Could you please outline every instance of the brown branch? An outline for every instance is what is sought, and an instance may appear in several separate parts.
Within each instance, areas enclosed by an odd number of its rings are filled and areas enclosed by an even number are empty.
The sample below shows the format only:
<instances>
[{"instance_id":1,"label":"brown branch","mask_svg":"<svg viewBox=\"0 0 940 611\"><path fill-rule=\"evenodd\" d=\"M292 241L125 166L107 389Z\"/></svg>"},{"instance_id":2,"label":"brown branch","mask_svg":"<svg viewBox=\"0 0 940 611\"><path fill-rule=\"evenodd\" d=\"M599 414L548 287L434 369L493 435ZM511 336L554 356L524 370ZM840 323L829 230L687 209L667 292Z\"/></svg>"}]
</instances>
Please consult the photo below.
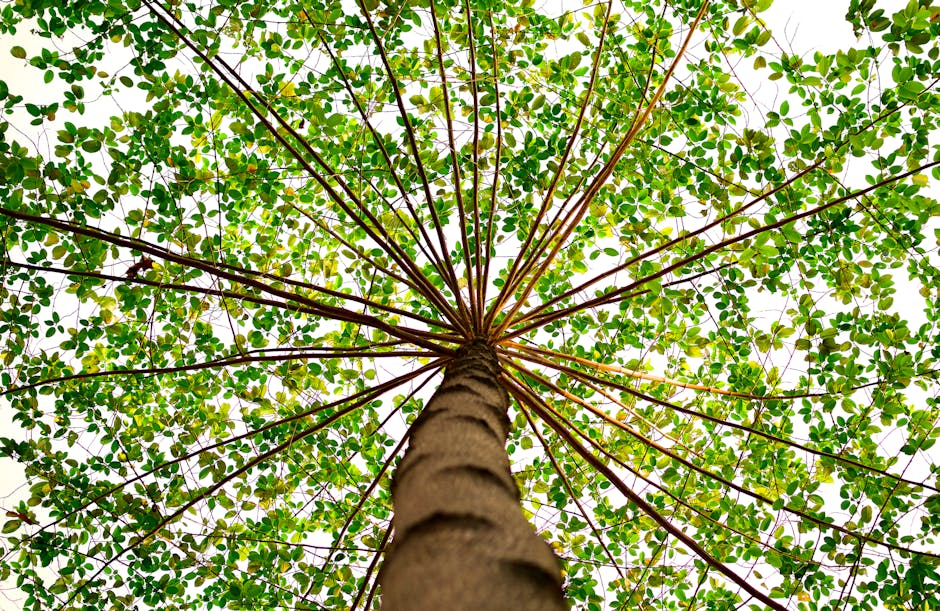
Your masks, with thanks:
<instances>
[{"instance_id":1,"label":"brown branch","mask_svg":"<svg viewBox=\"0 0 940 611\"><path fill-rule=\"evenodd\" d=\"M480 311L484 313L490 274L490 266L492 258L495 213L498 207L497 191L501 167L501 160L503 141L501 110L500 104L498 48L496 41L495 25L490 13L489 20L491 35L490 39L492 51L494 98L495 96L496 136L494 171L490 197L490 206L487 217L486 250L485 261L481 284L481 304ZM483 331L487 331L489 326L487 322L489 317L487 312L484 316Z\"/></svg>"},{"instance_id":2,"label":"brown branch","mask_svg":"<svg viewBox=\"0 0 940 611\"><path fill-rule=\"evenodd\" d=\"M718 474L712 472L696 464L672 451L641 436L634 435L646 445L652 448L689 469L707 478L718 482L737 492L771 506L776 502L772 499L759 493L750 490ZM894 550L926 555L940 558L940 554L931 554L897 546L872 537L861 534L844 527L828 522L802 511L783 504L781 509L805 519L819 526L837 531L855 538L866 543L875 543ZM546 384L551 389L568 398L572 399L613 424L620 422L608 417L599 410L594 409L587 403L560 389L551 383ZM542 383L546 383L544 378L532 376ZM517 367L522 371L527 371L521 367Z\"/></svg>"},{"instance_id":3,"label":"brown branch","mask_svg":"<svg viewBox=\"0 0 940 611\"><path fill-rule=\"evenodd\" d=\"M726 390L711 386L690 383L679 380L644 373L640 371L625 368L615 365L601 363L584 358L559 352L526 345L511 341L502 344L522 351L534 353L542 356L556 358L575 362L597 370L621 374L631 378L660 383L679 388L695 390L732 397L757 401L788 400L824 396L829 393L806 393L779 395L757 395Z\"/></svg>"},{"instance_id":4,"label":"brown branch","mask_svg":"<svg viewBox=\"0 0 940 611\"><path fill-rule=\"evenodd\" d=\"M320 34L319 39L327 51L336 69L339 73L345 87L362 120L369 130L373 140L378 147L388 170L400 192L407 208L421 235L422 240L417 239L409 225L405 224L405 228L412 236L418 249L427 257L441 278L445 278L444 266L441 258L425 229L424 223L417 213L408 192L397 172L382 138L373 125L354 91L347 75L340 64L339 59L327 42L324 36ZM430 255L425 250L425 242L430 250ZM312 18L304 12L308 21Z\"/></svg>"},{"instance_id":5,"label":"brown branch","mask_svg":"<svg viewBox=\"0 0 940 611\"><path fill-rule=\"evenodd\" d=\"M334 536L334 541L325 558L321 570L327 570L334 554L343 549L340 545L345 534L355 516L360 512L366 501L372 494L391 465L392 461L397 457L410 435L410 426L409 429L386 459L378 473L372 480L367 489L359 495L359 500L354 508L347 516L342 526ZM419 392L433 377L431 375L405 396L383 421L379 423L370 435L381 429L393 414L397 413L402 406ZM305 595L309 594L314 584L310 585Z\"/></svg>"},{"instance_id":6,"label":"brown branch","mask_svg":"<svg viewBox=\"0 0 940 611\"><path fill-rule=\"evenodd\" d=\"M774 547L739 530L724 523L718 521L702 510L692 505L660 484L650 479L604 448L579 429L576 425L561 414L546 404L552 415L579 435L583 439L593 445L610 460L628 471L635 476L669 497L677 504L691 511L704 520L760 546L792 559L803 563L821 566L820 562L798 556Z\"/></svg>"},{"instance_id":7,"label":"brown branch","mask_svg":"<svg viewBox=\"0 0 940 611\"><path fill-rule=\"evenodd\" d=\"M417 358L433 356L433 353L417 351L388 351L333 349L325 347L317 348L291 349L300 351L295 353L282 355L252 356L245 355L221 358L189 365L158 367L139 369L120 369L72 374L41 380L20 386L12 387L0 391L0 396L3 396L57 383L124 375L150 376L228 367L249 363L280 362L317 359L348 358L404 357ZM315 354L313 350L324 350L324 354Z\"/></svg>"},{"instance_id":8,"label":"brown branch","mask_svg":"<svg viewBox=\"0 0 940 611\"><path fill-rule=\"evenodd\" d=\"M592 467L614 485L626 498L654 521L665 531L683 544L707 564L722 574L733 583L776 611L787 611L786 607L775 601L739 576L723 563L717 560L687 534L671 523L654 508L631 489L605 464L577 441L571 433L550 415L550 411L540 398L522 383L504 373L502 376L508 388L522 405L526 405L534 412Z\"/></svg>"},{"instance_id":9,"label":"brown branch","mask_svg":"<svg viewBox=\"0 0 940 611\"><path fill-rule=\"evenodd\" d=\"M473 166L472 189L472 203L474 242L474 261L476 281L476 291L470 286L470 298L476 307L471 307L474 325L474 335L479 337L484 335L483 319L484 315L484 307L482 283L484 280L481 259L481 232L479 194L480 177L479 170L479 153L480 125L476 62L476 55L473 18L470 9L469 0L464 0L464 10L467 22L467 28L470 76L469 82L473 101L473 128L472 151ZM497 113L497 124L500 118Z\"/></svg>"},{"instance_id":10,"label":"brown branch","mask_svg":"<svg viewBox=\"0 0 940 611\"><path fill-rule=\"evenodd\" d=\"M339 406L350 401L355 401L357 405L362 405L412 380L425 373L439 370L449 359L438 359L414 371L365 390L359 391L349 396L327 404L305 410L293 415L271 422L256 429L213 443L160 464L137 475L112 486L105 491L91 498L75 509L64 514L52 522L42 527L40 531L52 528L72 516L97 503L128 485L132 484L150 475L174 465L182 463L201 454L234 442L249 438L276 427L291 423Z\"/></svg>"},{"instance_id":11,"label":"brown branch","mask_svg":"<svg viewBox=\"0 0 940 611\"><path fill-rule=\"evenodd\" d=\"M509 326L518 322L512 319L522 307L536 285L538 279L544 274L588 209L591 202L613 173L617 164L650 115L664 93L672 75L685 54L691 41L692 37L705 14L709 5L709 0L704 0L680 48L665 74L663 79L652 98L643 111L636 114L630 128L601 170L591 183L574 208L561 224L558 234L548 243L554 243L539 268L532 276L514 305L506 315L501 324L497 326L493 337L498 337L504 334Z\"/></svg>"},{"instance_id":12,"label":"brown branch","mask_svg":"<svg viewBox=\"0 0 940 611\"><path fill-rule=\"evenodd\" d=\"M624 384L603 378L547 360L539 362L560 372L625 392L641 400L709 422L759 436L771 441L835 461L849 467L853 467L912 486L921 487L940 493L940 489L923 482L909 480L865 464L850 458L806 446L755 428L729 421L684 407L674 403L653 397ZM867 383L851 390L867 387L874 383Z\"/></svg>"},{"instance_id":13,"label":"brown branch","mask_svg":"<svg viewBox=\"0 0 940 611\"><path fill-rule=\"evenodd\" d=\"M271 300L222 289L214 289L147 279L139 276L118 276L96 272L73 270L50 266L46 267L5 259L0 264L36 271L91 278L129 284L136 284L163 289L191 292L281 308L289 311L320 315L317 310L293 303ZM246 273L266 278L359 303L377 310L419 321L429 325L452 329L448 322L433 319L398 308L374 302L366 298L292 280L276 275L244 269L228 265L213 264L222 268L233 269ZM451 341L458 340L457 336L450 336Z\"/></svg>"},{"instance_id":14,"label":"brown branch","mask_svg":"<svg viewBox=\"0 0 940 611\"><path fill-rule=\"evenodd\" d=\"M456 273L447 255L449 251L440 218L434 205L434 198L431 193L429 180L420 155L417 139L414 129L404 104L404 100L396 77L392 69L384 46L380 37L376 31L371 15L362 0L357 0L358 5L366 20L371 37L375 43L397 104L413 154L425 195L426 201L438 239L447 273L444 279L455 296L455 301L459 301L460 296Z\"/></svg>"},{"instance_id":15,"label":"brown branch","mask_svg":"<svg viewBox=\"0 0 940 611\"><path fill-rule=\"evenodd\" d=\"M815 162L766 192L759 195L747 203L689 233L681 235L659 246L645 252L600 274L540 305L532 311L519 318L512 323L517 324L533 318L536 313L543 312L553 305L582 291L602 280L627 269L636 263L683 242L694 238L734 217L739 215L773 195L779 193L805 176L821 167L827 161L827 157L822 157ZM873 119L857 133L861 133L901 110L906 104L898 108L887 110ZM851 139L847 138L835 147L834 153L848 145ZM675 156L664 149L659 148L668 154ZM686 263L694 261L697 255Z\"/></svg>"},{"instance_id":16,"label":"brown branch","mask_svg":"<svg viewBox=\"0 0 940 611\"><path fill-rule=\"evenodd\" d=\"M557 394L585 408L596 415L609 424L627 433L645 445L666 452L666 448L661 448L659 444L620 420L611 416L593 404L579 397L555 384L546 378L515 362L507 360L507 364L527 376L542 384ZM661 430L653 423L642 417L619 400L609 394L601 388L592 384L584 377L571 375L577 379L588 388L600 393L670 441L691 453L697 455L697 453L682 442ZM536 364L547 365L540 359L533 360L529 357L520 354L516 355L503 351L505 355L530 360Z\"/></svg>"},{"instance_id":17,"label":"brown branch","mask_svg":"<svg viewBox=\"0 0 940 611\"><path fill-rule=\"evenodd\" d=\"M572 151L592 99L594 91L613 6L613 0L608 0L607 9L594 56L587 88L575 123L541 205L522 246L514 259L503 286L492 309L486 314L486 327L491 324L521 280L517 278L517 271L523 278L542 250L541 246L542 240L548 235L553 223L546 227L536 246L536 252L530 257L526 256L535 235L550 207L551 202ZM523 263L521 273L518 267Z\"/></svg>"},{"instance_id":18,"label":"brown branch","mask_svg":"<svg viewBox=\"0 0 940 611\"><path fill-rule=\"evenodd\" d=\"M92 583L115 561L126 553L134 549L149 538L155 535L198 503L207 499L222 487L258 465L335 422L370 400L366 399L354 403L346 408L326 418L322 421L297 433L291 434L289 438L271 449L261 453L227 474L214 484L200 491L191 499L182 505L175 511L159 520L156 526L148 530L130 543L123 546L85 581L75 588L65 603L60 607L60 611L69 605L88 584Z\"/></svg>"},{"instance_id":19,"label":"brown branch","mask_svg":"<svg viewBox=\"0 0 940 611\"><path fill-rule=\"evenodd\" d=\"M364 576L362 585L359 589L351 607L348 611L356 611L359 603L364 593L370 577L374 572L381 557L386 547L392 531L390 526L385 532L382 539L379 543L378 549L374 550L374 555ZM365 609L370 609L372 600L378 583L378 580L373 580L366 603Z\"/></svg>"},{"instance_id":20,"label":"brown branch","mask_svg":"<svg viewBox=\"0 0 940 611\"><path fill-rule=\"evenodd\" d=\"M342 526L334 535L334 542L323 563L323 570L327 570L333 555L336 551L352 521L362 508L368 498L378 485L382 478L409 438L410 432L410 426L409 431L403 435L365 491L360 494L360 498L353 510L348 514ZM415 395L431 378L429 378L405 397L391 413L396 413L402 405ZM382 427L387 419L378 426Z\"/></svg>"},{"instance_id":21,"label":"brown branch","mask_svg":"<svg viewBox=\"0 0 940 611\"><path fill-rule=\"evenodd\" d=\"M727 262L720 265L710 268L689 276L679 278L662 284L663 287L670 287L691 282L734 266L736 262ZM623 296L623 300L627 300L650 293L652 289L641 289ZM542 311L530 318L535 321L539 321L544 317L552 315L554 313Z\"/></svg>"},{"instance_id":22,"label":"brown branch","mask_svg":"<svg viewBox=\"0 0 940 611\"><path fill-rule=\"evenodd\" d=\"M511 339L556 320L564 318L577 311L618 302L628 298L630 292L639 286L671 273L714 252L741 241L819 213L840 204L913 175L940 165L940 160L935 160L898 175L890 177L870 186L837 198L819 206L718 242L693 255L684 258L657 271L632 282L626 286L610 290L599 296L576 305L553 311L537 321L507 333L501 337L500 341ZM511 324L517 324L531 318L534 311L542 311L547 306L543 305L516 320ZM556 302L557 298L545 303Z\"/></svg>"},{"instance_id":23,"label":"brown branch","mask_svg":"<svg viewBox=\"0 0 940 611\"><path fill-rule=\"evenodd\" d=\"M472 296L474 289L473 267L471 261L466 214L463 199L460 167L454 132L452 111L446 70L444 64L442 43L434 1L432 0L429 5L432 26L433 30L439 75L441 80L441 88L446 125L446 130L451 158L451 168L460 234L460 239L465 267L465 272L469 294ZM471 328L477 327L476 316L472 308L472 298L470 309L465 305L458 285L455 289L455 300L461 312L467 315Z\"/></svg>"},{"instance_id":24,"label":"brown branch","mask_svg":"<svg viewBox=\"0 0 940 611\"><path fill-rule=\"evenodd\" d=\"M456 326L461 327L460 320L454 316L443 297L421 272L405 251L390 237L381 224L349 187L339 174L332 169L315 149L278 113L223 59L217 56L211 58L182 32L183 25L173 12L162 8L166 15L161 12L148 0L142 0L142 4L191 50L239 97L273 137L286 148L308 173L329 195L332 200L372 239L419 285L423 286L422 296L438 305L442 313L449 317ZM257 106L252 103L245 91L251 93L280 126L296 140L300 145L329 176L336 181L360 211L372 224L366 223L336 191L326 178L312 166L296 148L277 129Z\"/></svg>"},{"instance_id":25,"label":"brown branch","mask_svg":"<svg viewBox=\"0 0 940 611\"><path fill-rule=\"evenodd\" d=\"M267 284L219 268L213 264L202 260L184 256L160 249L138 240L131 239L98 229L0 207L0 214L10 217L55 228L66 233L79 234L98 239L113 244L140 251L159 258L181 264L288 300L305 304L319 315L347 322L366 325L383 331L394 337L405 340L435 352L440 352L444 349L428 338L446 339L438 334L389 324L375 317L318 302L307 297L273 287Z\"/></svg>"},{"instance_id":26,"label":"brown branch","mask_svg":"<svg viewBox=\"0 0 940 611\"><path fill-rule=\"evenodd\" d=\"M622 580L626 581L626 577L620 564L616 560L594 523L575 492L567 477L555 458L550 445L541 433L527 410L522 411L531 429L538 439L555 472L559 477L570 498L578 508L581 515L592 531L595 539L599 542L606 555Z\"/></svg>"},{"instance_id":27,"label":"brown branch","mask_svg":"<svg viewBox=\"0 0 940 611\"><path fill-rule=\"evenodd\" d=\"M610 460L667 496L678 505L683 507L697 515L702 519L722 529L735 534L750 542L799 562L818 566L821 563L773 547L765 542L727 524L712 518L710 514L692 505L681 497L667 489L660 484L650 479L610 452L581 430L573 423L557 411L545 404L550 413L563 424L573 430L583 439L592 445Z\"/></svg>"}]
</instances>

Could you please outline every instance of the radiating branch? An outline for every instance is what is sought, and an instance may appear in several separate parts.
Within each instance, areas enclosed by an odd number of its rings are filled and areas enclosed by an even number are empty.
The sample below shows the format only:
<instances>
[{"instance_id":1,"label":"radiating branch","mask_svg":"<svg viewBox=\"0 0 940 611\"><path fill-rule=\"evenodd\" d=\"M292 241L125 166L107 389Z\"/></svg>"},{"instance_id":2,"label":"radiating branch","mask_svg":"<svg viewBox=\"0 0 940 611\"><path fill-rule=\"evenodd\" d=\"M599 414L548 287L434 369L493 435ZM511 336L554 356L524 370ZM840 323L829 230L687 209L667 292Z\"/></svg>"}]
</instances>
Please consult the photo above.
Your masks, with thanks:
<instances>
[{"instance_id":1,"label":"radiating branch","mask_svg":"<svg viewBox=\"0 0 940 611\"><path fill-rule=\"evenodd\" d=\"M383 555L392 533L392 528L389 526L386 530L376 550L363 578L362 584L358 590L357 595L348 611L356 611L359 603L365 591L366 586L370 584L370 578L377 568L379 561ZM378 584L378 580L371 580L371 585L364 609L370 609L372 600Z\"/></svg>"},{"instance_id":2,"label":"radiating branch","mask_svg":"<svg viewBox=\"0 0 940 611\"><path fill-rule=\"evenodd\" d=\"M504 374L503 379L521 405L530 409L551 428L556 432L562 440L592 467L614 485L626 498L654 521L667 533L683 544L707 564L719 572L736 585L775 611L788 611L784 606L756 588L715 558L688 535L670 522L652 506L625 484L612 469L578 442L572 433L563 426L550 414L550 410L540 397L514 378Z\"/></svg>"},{"instance_id":3,"label":"radiating branch","mask_svg":"<svg viewBox=\"0 0 940 611\"><path fill-rule=\"evenodd\" d=\"M610 566L616 570L621 580L626 581L626 577L620 563L615 559L606 542L600 533L573 488L571 483L556 459L549 443L538 429L536 424L527 410L522 411L531 429L538 439L555 472L558 476L570 499L577 507L581 516L588 525L592 532L596 541L600 544L610 562Z\"/></svg>"},{"instance_id":4,"label":"radiating branch","mask_svg":"<svg viewBox=\"0 0 940 611\"><path fill-rule=\"evenodd\" d=\"M334 536L334 542L323 564L323 570L327 569L334 553L338 550L346 531L353 520L380 482L382 478L410 437L411 426L408 431L403 435L394 449L389 454L382 466L365 491L360 494L360 499L353 510L348 515L342 526ZM410 391L396 406L390 413L369 435L373 434L387 423L391 416L399 411L403 405L413 398L434 376L430 376Z\"/></svg>"},{"instance_id":5,"label":"radiating branch","mask_svg":"<svg viewBox=\"0 0 940 611\"><path fill-rule=\"evenodd\" d=\"M423 221L418 214L411 199L410 194L404 185L381 136L377 131L353 89L347 74L338 58L324 36L320 34L319 38L321 43L327 51L335 68L339 74L345 88L361 119L368 129L373 140L380 151L384 162L403 199L412 219L417 227L422 239L417 238L408 224L404 224L405 229L411 234L417 247L429 260L442 280L447 276L442 259L426 231ZM309 22L310 16L303 12ZM429 249L430 253L425 250L425 246Z\"/></svg>"},{"instance_id":6,"label":"radiating branch","mask_svg":"<svg viewBox=\"0 0 940 611\"><path fill-rule=\"evenodd\" d=\"M771 548L768 544L726 523L720 522L711 516L709 512L693 505L680 495L673 492L659 483L653 480L611 453L601 446L597 445L598 449L613 462L627 470L636 477L642 480L669 498L678 505L697 515L703 520L717 527L737 535L748 541L765 548ZM546 406L554 417L565 426L587 441L593 443L590 436L579 428L576 424L555 410L549 407L546 402ZM812 560L808 560L787 552L774 548L775 552L794 560L818 565L819 563ZM522 383L517 377L516 382Z\"/></svg>"},{"instance_id":7,"label":"radiating branch","mask_svg":"<svg viewBox=\"0 0 940 611\"><path fill-rule=\"evenodd\" d=\"M690 383L675 379L649 374L633 369L629 369L616 365L597 362L586 358L546 349L526 345L511 341L507 341L502 344L524 352L537 354L548 359L554 358L577 363L599 371L621 374L631 378L659 383L674 387L757 401L789 400L824 396L829 393L817 392L813 393L793 391L793 394L757 395L727 390L712 386Z\"/></svg>"},{"instance_id":8,"label":"radiating branch","mask_svg":"<svg viewBox=\"0 0 940 611\"><path fill-rule=\"evenodd\" d=\"M542 228L543 221L549 209L559 182L564 172L590 105L592 101L611 16L613 0L608 0L606 13L599 35L599 41L595 49L589 80L575 123L568 138L565 148L535 218L531 224L531 228L512 263L505 282L492 307L486 314L485 326L489 327L497 315L536 260L541 250L542 241L549 235L554 223L546 226L534 253L530 256L528 252L537 231Z\"/></svg>"},{"instance_id":9,"label":"radiating branch","mask_svg":"<svg viewBox=\"0 0 940 611\"><path fill-rule=\"evenodd\" d=\"M624 392L644 401L708 422L735 429L764 438L770 441L818 456L830 459L847 467L857 468L870 473L912 486L921 487L940 493L940 489L923 482L909 480L851 458L813 448L753 427L726 420L685 407L644 393L633 387L580 370L545 360L539 362L558 371L579 379L588 381ZM869 382L857 388L869 386ZM786 396L782 399L792 398Z\"/></svg>"},{"instance_id":10,"label":"radiating branch","mask_svg":"<svg viewBox=\"0 0 940 611\"><path fill-rule=\"evenodd\" d=\"M704 0L680 48L673 59L653 97L643 110L637 112L627 132L602 168L599 174L595 177L570 214L566 217L558 231L558 235L548 242L553 244L538 269L530 278L528 283L492 335L494 338L502 336L510 325L516 324L515 315L521 309L536 285L538 279L544 275L568 238L578 225L589 208L590 204L613 173L619 161L640 131L664 93L674 72L684 57L694 35L709 6L709 0Z\"/></svg>"},{"instance_id":11,"label":"radiating branch","mask_svg":"<svg viewBox=\"0 0 940 611\"><path fill-rule=\"evenodd\" d=\"M611 416L590 402L562 388L548 379L521 365L511 360L506 360L507 364L521 373L546 387L553 392L586 409L608 424L630 435L646 446L658 450L664 454L669 455L671 451L620 420ZM647 421L648 425L665 438L682 447L691 453L696 454L693 450ZM576 378L593 390L598 390L584 378ZM628 410L636 416L635 412L619 401L612 399L621 407ZM547 364L536 359L536 363L544 365ZM522 358L528 358L524 355L517 355ZM503 353L509 356L517 356L511 354Z\"/></svg>"},{"instance_id":12,"label":"radiating branch","mask_svg":"<svg viewBox=\"0 0 940 611\"><path fill-rule=\"evenodd\" d=\"M186 365L144 368L140 369L129 368L71 374L40 380L19 386L10 387L0 391L0 397L58 383L71 382L83 380L126 375L148 377L158 375L230 367L250 363L262 363L344 358L381 358L385 357L422 358L435 356L431 352L399 350L395 351L379 351L366 349L362 350L324 347L313 347L309 348L290 348L291 353L266 355L243 355L227 357ZM259 352L268 351L272 349L263 349Z\"/></svg>"},{"instance_id":13,"label":"radiating branch","mask_svg":"<svg viewBox=\"0 0 940 611\"><path fill-rule=\"evenodd\" d=\"M479 170L480 154L480 128L479 103L477 79L476 45L474 33L474 21L468 0L463 0L464 12L467 23L468 53L470 77L469 81L473 105L472 163L473 169L471 197L474 242L473 249L473 262L476 287L469 287L470 297L474 304L471 308L474 325L474 335L480 337L484 335L484 326L483 321L485 305L483 299L483 275L481 243L482 243L480 205L480 174ZM497 123L501 120L497 111Z\"/></svg>"},{"instance_id":14,"label":"radiating branch","mask_svg":"<svg viewBox=\"0 0 940 611\"><path fill-rule=\"evenodd\" d=\"M202 287L148 279L137 275L132 276L126 275L118 276L96 272L69 269L50 266L41 266L6 259L0 261L0 265L7 265L38 272L89 278L125 284L135 284L167 290L194 293L264 305L295 312L320 315L317 310L293 302L272 300L227 290ZM452 330L451 325L445 321L430 318L395 307L375 302L363 297L297 281L268 273L252 273L251 271L226 265L220 267L239 271L291 285L354 302L376 310L422 322L430 326L436 326ZM458 342L459 336L450 335L448 340Z\"/></svg>"},{"instance_id":15,"label":"radiating branch","mask_svg":"<svg viewBox=\"0 0 940 611\"><path fill-rule=\"evenodd\" d=\"M343 211L403 269L416 284L423 287L421 294L431 302L436 304L456 326L461 327L460 319L455 316L444 298L422 273L408 255L390 236L375 216L355 194L338 173L329 166L323 158L295 128L278 113L223 59L217 56L211 57L194 43L183 31L183 25L173 12L164 8L160 11L148 0L142 0L142 4L159 20L224 82L259 120L270 134L285 148ZM262 111L248 97L249 92L274 119L314 160L340 187L369 222L365 221L334 188L330 183L272 123Z\"/></svg>"},{"instance_id":16,"label":"radiating branch","mask_svg":"<svg viewBox=\"0 0 940 611\"><path fill-rule=\"evenodd\" d=\"M732 490L761 502L769 506L775 506L775 500L762 494L748 489L723 476L698 465L673 451L648 439L628 431L642 441L648 447L652 448L676 462L708 479L715 481ZM940 554L919 551L895 545L876 538L859 533L845 527L825 521L806 512L784 504L781 509L815 524L820 527L837 531L863 542L877 544L894 550L940 558ZM589 403L580 400L550 383L547 384L552 390L570 399L574 400L611 423L616 425L619 421L605 416L602 411L591 408ZM547 383L544 378L535 377L541 383ZM518 369L525 371L522 367ZM914 484L920 486L923 484Z\"/></svg>"},{"instance_id":17,"label":"radiating branch","mask_svg":"<svg viewBox=\"0 0 940 611\"><path fill-rule=\"evenodd\" d=\"M448 256L449 250L443 231L443 225L435 206L435 199L431 193L429 180L420 154L420 150L414 128L405 107L404 100L397 78L393 71L381 37L377 32L371 15L363 0L356 0L361 12L365 17L369 31L378 51L396 102L414 158L425 195L426 202L438 240L447 273L443 279L454 294L455 301L459 302L461 298L456 273Z\"/></svg>"},{"instance_id":18,"label":"radiating branch","mask_svg":"<svg viewBox=\"0 0 940 611\"><path fill-rule=\"evenodd\" d=\"M812 216L850 200L940 165L940 160L935 160L905 172L882 180L870 186L831 200L824 204L715 243L694 254L681 259L622 287L613 288L596 297L575 305L555 310L538 320L507 332L499 338L500 342L511 339L582 310L617 303L624 300L637 288L702 259L712 253L742 241ZM544 304L512 323L518 324L531 319L534 313L548 307Z\"/></svg>"},{"instance_id":19,"label":"radiating branch","mask_svg":"<svg viewBox=\"0 0 940 611\"><path fill-rule=\"evenodd\" d=\"M597 275L549 300L539 304L536 308L515 320L514 325L530 320L543 313L556 304L586 290L591 286L659 253L697 237L733 218L741 215L758 204L783 191L804 177L823 167L829 157L821 157L781 183L762 193L748 202L693 231L679 235L675 238L642 253ZM906 104L896 108L890 108L871 120L859 133L868 129L900 111ZM894 179L888 179L876 185L846 197L843 201L891 183ZM833 146L833 155L850 143L850 137ZM690 257L683 262L682 267L709 253L705 252ZM774 225L774 229L798 219L791 218ZM815 208L813 214L829 206ZM940 82L939 77L932 84Z\"/></svg>"},{"instance_id":20,"label":"radiating branch","mask_svg":"<svg viewBox=\"0 0 940 611\"><path fill-rule=\"evenodd\" d=\"M494 170L491 188L489 209L487 214L486 229L485 261L480 288L480 311L485 312L485 307L489 285L491 262L493 258L493 243L495 216L498 205L497 195L501 168L501 160L503 143L502 118L499 82L499 47L497 43L495 25L490 13L489 18L490 32L490 41L492 53L492 64L495 112L496 134ZM483 333L489 328L489 311L484 314Z\"/></svg>"},{"instance_id":21,"label":"radiating branch","mask_svg":"<svg viewBox=\"0 0 940 611\"><path fill-rule=\"evenodd\" d=\"M428 2L434 38L437 64L441 87L448 145L450 151L452 179L459 227L459 236L462 252L468 291L471 297L469 309L464 303L461 293L455 294L455 300L461 312L468 316L469 324L473 327L478 327L477 316L473 309L473 301L472 297L475 287L468 235L467 212L465 208L463 196L462 181L454 131L452 110L446 69L445 69L440 29L434 1Z\"/></svg>"},{"instance_id":22,"label":"radiating branch","mask_svg":"<svg viewBox=\"0 0 940 611\"><path fill-rule=\"evenodd\" d=\"M325 411L352 402L352 406L345 408L347 412L366 404L425 373L437 371L446 364L448 359L439 358L418 369L368 389L362 390L336 401L307 409L287 417L279 419L247 432L218 441L164 462L110 487L101 493L87 500L80 506L69 512L62 515L52 522L40 528L40 532L54 527L70 517L96 504L127 486L174 465L185 462L204 453L238 441L251 438L273 428L296 422Z\"/></svg>"},{"instance_id":23,"label":"radiating branch","mask_svg":"<svg viewBox=\"0 0 940 611\"><path fill-rule=\"evenodd\" d=\"M407 341L435 352L440 352L444 349L431 339L436 337L446 341L445 337L434 333L390 324L376 317L319 302L302 295L274 287L262 282L217 267L213 263L173 253L167 250L157 248L143 241L128 238L102 230L59 220L0 207L0 215L55 228L66 233L82 235L98 239L111 244L140 251L152 256L196 269L215 276L277 296L289 302L298 302L306 306L319 315L338 320L369 326L385 332L390 335Z\"/></svg>"},{"instance_id":24,"label":"radiating branch","mask_svg":"<svg viewBox=\"0 0 940 611\"><path fill-rule=\"evenodd\" d=\"M277 455L303 440L331 425L365 403L361 401L353 404L326 418L322 421L299 432L291 434L289 438L272 448L255 456L242 465L228 472L214 484L199 491L189 500L179 506L175 511L160 519L156 525L140 535L130 543L123 546L107 560L86 580L74 590L64 604L60 607L60 611L69 605L81 592L87 584L92 583L117 559L136 548L150 537L154 536L197 504L209 498L225 485L238 478L263 462Z\"/></svg>"}]
</instances>

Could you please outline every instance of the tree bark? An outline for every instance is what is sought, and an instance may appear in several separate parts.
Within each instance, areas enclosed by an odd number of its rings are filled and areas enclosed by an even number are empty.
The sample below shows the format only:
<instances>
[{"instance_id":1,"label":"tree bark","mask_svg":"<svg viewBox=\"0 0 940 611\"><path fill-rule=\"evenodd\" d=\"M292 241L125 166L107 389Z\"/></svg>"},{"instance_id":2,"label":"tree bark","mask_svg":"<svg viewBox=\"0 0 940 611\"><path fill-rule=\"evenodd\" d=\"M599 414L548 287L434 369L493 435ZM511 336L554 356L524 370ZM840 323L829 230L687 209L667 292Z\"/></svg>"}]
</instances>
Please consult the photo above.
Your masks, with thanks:
<instances>
[{"instance_id":1,"label":"tree bark","mask_svg":"<svg viewBox=\"0 0 940 611\"><path fill-rule=\"evenodd\" d=\"M519 501L519 492L511 473L505 445L509 430L508 395L498 380L499 366L495 352L481 340L463 346L447 369L443 381L412 426L409 446L394 475L391 491L395 512L392 523L396 535L387 553L379 578L382 588L382 611L562 611L567 609L562 590L562 579L558 559L525 519Z\"/></svg>"}]
</instances>

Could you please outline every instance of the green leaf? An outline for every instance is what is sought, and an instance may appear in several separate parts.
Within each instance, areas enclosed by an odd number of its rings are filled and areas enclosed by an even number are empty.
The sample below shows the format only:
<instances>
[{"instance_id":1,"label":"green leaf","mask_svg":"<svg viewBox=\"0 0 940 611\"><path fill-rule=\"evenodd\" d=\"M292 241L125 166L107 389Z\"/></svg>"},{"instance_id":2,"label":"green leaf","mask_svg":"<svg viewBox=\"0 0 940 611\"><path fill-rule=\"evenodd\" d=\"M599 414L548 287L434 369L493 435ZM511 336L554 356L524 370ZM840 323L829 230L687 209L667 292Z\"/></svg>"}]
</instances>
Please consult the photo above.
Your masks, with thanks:
<instances>
[{"instance_id":1,"label":"green leaf","mask_svg":"<svg viewBox=\"0 0 940 611\"><path fill-rule=\"evenodd\" d=\"M911 100L917 98L926 88L924 84L918 81L909 80L900 84L898 90L900 100Z\"/></svg>"},{"instance_id":2,"label":"green leaf","mask_svg":"<svg viewBox=\"0 0 940 611\"><path fill-rule=\"evenodd\" d=\"M22 521L17 519L12 520L8 520L4 525L2 531L3 534L9 534L19 529L22 525Z\"/></svg>"}]
</instances>

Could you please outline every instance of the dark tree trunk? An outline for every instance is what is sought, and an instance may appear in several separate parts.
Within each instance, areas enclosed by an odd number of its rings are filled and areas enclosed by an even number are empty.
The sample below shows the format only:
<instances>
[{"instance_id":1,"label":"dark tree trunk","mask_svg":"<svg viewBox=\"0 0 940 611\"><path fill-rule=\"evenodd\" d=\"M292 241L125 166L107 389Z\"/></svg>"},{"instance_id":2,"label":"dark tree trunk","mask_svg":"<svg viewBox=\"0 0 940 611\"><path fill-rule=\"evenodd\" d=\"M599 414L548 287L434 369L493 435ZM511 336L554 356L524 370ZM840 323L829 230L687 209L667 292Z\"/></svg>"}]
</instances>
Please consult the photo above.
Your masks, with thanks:
<instances>
[{"instance_id":1,"label":"dark tree trunk","mask_svg":"<svg viewBox=\"0 0 940 611\"><path fill-rule=\"evenodd\" d=\"M388 551L380 577L383 611L561 611L567 608L562 591L562 579L557 558L524 517L519 502L519 491L511 475L505 444L509 429L508 396L498 379L499 367L494 350L480 340L464 346L447 369L443 382L412 427L409 447L398 467L392 486L394 540Z\"/></svg>"}]
</instances>

